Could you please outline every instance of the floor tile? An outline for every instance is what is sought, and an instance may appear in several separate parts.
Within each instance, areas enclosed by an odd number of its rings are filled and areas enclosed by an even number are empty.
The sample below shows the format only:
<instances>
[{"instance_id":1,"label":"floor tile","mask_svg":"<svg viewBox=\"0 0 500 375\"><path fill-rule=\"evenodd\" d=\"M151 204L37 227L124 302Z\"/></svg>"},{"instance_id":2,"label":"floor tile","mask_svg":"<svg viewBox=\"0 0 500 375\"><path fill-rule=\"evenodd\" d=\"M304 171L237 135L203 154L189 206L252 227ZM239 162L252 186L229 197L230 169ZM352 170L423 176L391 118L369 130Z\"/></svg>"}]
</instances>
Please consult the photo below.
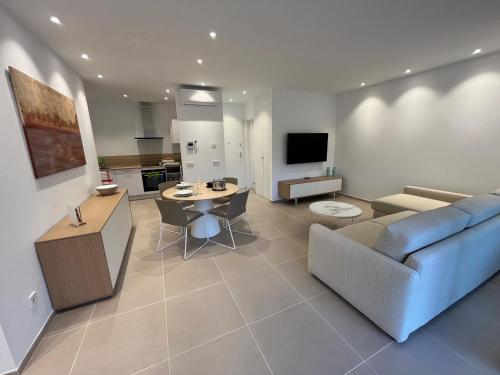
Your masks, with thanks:
<instances>
[{"instance_id":1,"label":"floor tile","mask_svg":"<svg viewBox=\"0 0 500 375\"><path fill-rule=\"evenodd\" d=\"M360 359L344 342L310 307L304 303L256 323L250 326L269 363L274 374L299 375L313 375L326 374L330 375L343 374L360 362Z\"/></svg>"},{"instance_id":2,"label":"floor tile","mask_svg":"<svg viewBox=\"0 0 500 375\"><path fill-rule=\"evenodd\" d=\"M86 305L69 309L61 312L57 312L52 319L49 324L45 332L46 337L79 327L85 326L87 324L91 317L92 312L94 308L94 303Z\"/></svg>"},{"instance_id":3,"label":"floor tile","mask_svg":"<svg viewBox=\"0 0 500 375\"><path fill-rule=\"evenodd\" d=\"M175 296L222 281L222 278L212 258L203 257L199 257L195 256L187 261L173 265L165 266L165 280L166 296L167 298Z\"/></svg>"},{"instance_id":4,"label":"floor tile","mask_svg":"<svg viewBox=\"0 0 500 375\"><path fill-rule=\"evenodd\" d=\"M484 285L470 294L463 303L469 307L474 309L480 312L500 324L500 286L491 282Z\"/></svg>"},{"instance_id":5,"label":"floor tile","mask_svg":"<svg viewBox=\"0 0 500 375\"><path fill-rule=\"evenodd\" d=\"M372 371L368 365L364 364L347 373L346 375L378 375L373 371Z\"/></svg>"},{"instance_id":6,"label":"floor tile","mask_svg":"<svg viewBox=\"0 0 500 375\"><path fill-rule=\"evenodd\" d=\"M214 259L223 275L226 280L234 278L253 272L265 269L270 267L269 263L261 256L259 251L254 246L250 245L231 250L230 250L215 256Z\"/></svg>"},{"instance_id":7,"label":"floor tile","mask_svg":"<svg viewBox=\"0 0 500 375\"><path fill-rule=\"evenodd\" d=\"M482 374L486 375L493 374L498 375L500 372L500 325L482 314L469 308L464 304L459 304L437 317L424 327L425 331L437 341L459 355L462 358L474 366Z\"/></svg>"},{"instance_id":8,"label":"floor tile","mask_svg":"<svg viewBox=\"0 0 500 375\"><path fill-rule=\"evenodd\" d=\"M253 226L253 227L255 234L259 237L267 240L271 240L283 237L285 236L285 234L277 229L275 226L267 224L257 224Z\"/></svg>"},{"instance_id":9,"label":"floor tile","mask_svg":"<svg viewBox=\"0 0 500 375\"><path fill-rule=\"evenodd\" d=\"M500 273L499 271L496 275L491 278L489 282L490 282L496 285L500 286Z\"/></svg>"},{"instance_id":10,"label":"floor tile","mask_svg":"<svg viewBox=\"0 0 500 375\"><path fill-rule=\"evenodd\" d=\"M327 321L346 339L363 358L367 358L378 351L393 340L352 306L336 294L332 292L328 292L311 300L312 304Z\"/></svg>"},{"instance_id":11,"label":"floor tile","mask_svg":"<svg viewBox=\"0 0 500 375\"><path fill-rule=\"evenodd\" d=\"M168 327L170 354L172 356L183 352L218 336L240 327L242 327L244 323L238 310L234 303L230 294L224 284L221 284L191 293L167 301L167 307Z\"/></svg>"},{"instance_id":12,"label":"floor tile","mask_svg":"<svg viewBox=\"0 0 500 375\"><path fill-rule=\"evenodd\" d=\"M162 253L157 252L156 249L146 249L142 250L134 251L128 254L126 259L127 263L126 272L127 274L134 273L142 272L150 269L162 266Z\"/></svg>"},{"instance_id":13,"label":"floor tile","mask_svg":"<svg viewBox=\"0 0 500 375\"><path fill-rule=\"evenodd\" d=\"M309 227L309 224L308 224L292 219L290 217L285 220L279 221L281 222L274 223L274 226L283 233L287 235L288 236L299 233L305 230Z\"/></svg>"},{"instance_id":14,"label":"floor tile","mask_svg":"<svg viewBox=\"0 0 500 375\"><path fill-rule=\"evenodd\" d=\"M128 275L124 278L123 285L119 286L117 291L113 297L99 301L96 305L92 320L94 321L134 309L163 300L164 296L164 289L162 284L163 280L163 272L162 268L156 268L139 273Z\"/></svg>"},{"instance_id":15,"label":"floor tile","mask_svg":"<svg viewBox=\"0 0 500 375\"><path fill-rule=\"evenodd\" d=\"M169 360L165 360L159 363L148 367L136 373L138 375L169 375Z\"/></svg>"},{"instance_id":16,"label":"floor tile","mask_svg":"<svg viewBox=\"0 0 500 375\"><path fill-rule=\"evenodd\" d=\"M40 341L29 363L21 374L26 375L68 375L76 355L86 328L80 328L55 336L44 338Z\"/></svg>"},{"instance_id":17,"label":"floor tile","mask_svg":"<svg viewBox=\"0 0 500 375\"><path fill-rule=\"evenodd\" d=\"M232 375L262 375L270 373L260 353L247 328L242 329L227 335L180 356L172 360L172 375L190 375L194 374L213 375L231 374Z\"/></svg>"},{"instance_id":18,"label":"floor tile","mask_svg":"<svg viewBox=\"0 0 500 375\"><path fill-rule=\"evenodd\" d=\"M83 341L72 375L104 374L108 375L119 374L128 374L167 359L167 342L165 308L164 302L98 322L90 325Z\"/></svg>"},{"instance_id":19,"label":"floor tile","mask_svg":"<svg viewBox=\"0 0 500 375\"><path fill-rule=\"evenodd\" d=\"M236 279L229 281L228 284L247 322L252 322L263 317L296 303L301 300L300 296L296 293L278 273L272 269L268 269L263 271L258 272Z\"/></svg>"},{"instance_id":20,"label":"floor tile","mask_svg":"<svg viewBox=\"0 0 500 375\"><path fill-rule=\"evenodd\" d=\"M258 240L255 245L258 250L260 250L266 259L273 264L277 264L297 258L302 257L307 255L307 249L296 242L288 238L280 238L269 241L260 239Z\"/></svg>"},{"instance_id":21,"label":"floor tile","mask_svg":"<svg viewBox=\"0 0 500 375\"><path fill-rule=\"evenodd\" d=\"M281 264L277 267L284 277L301 293L304 298L309 298L318 294L319 293L329 290L321 281L309 273L307 267L307 258L305 257Z\"/></svg>"},{"instance_id":22,"label":"floor tile","mask_svg":"<svg viewBox=\"0 0 500 375\"><path fill-rule=\"evenodd\" d=\"M437 343L424 333L418 331L410 335L409 339L402 344L394 343L383 350L368 361L377 373L385 375L420 375L424 374L429 375L478 375L473 368L447 349Z\"/></svg>"},{"instance_id":23,"label":"floor tile","mask_svg":"<svg viewBox=\"0 0 500 375\"><path fill-rule=\"evenodd\" d=\"M136 232L136 233L140 234L144 233L159 232L160 222L160 221L159 217L154 217L154 218L142 220L138 220L135 222Z\"/></svg>"},{"instance_id":24,"label":"floor tile","mask_svg":"<svg viewBox=\"0 0 500 375\"><path fill-rule=\"evenodd\" d=\"M135 232L132 240L131 251L135 251L147 249L156 249L157 247L159 236L159 231L154 232L140 233Z\"/></svg>"},{"instance_id":25,"label":"floor tile","mask_svg":"<svg viewBox=\"0 0 500 375\"><path fill-rule=\"evenodd\" d=\"M247 222L242 220L237 223L232 225L234 242L236 247L240 247L249 245L253 243L257 240L257 234L258 233L254 232L255 235L243 234L244 233L250 233L250 229L246 223ZM231 234L228 229L221 228L221 232L217 235L209 239L223 245L232 246ZM243 233L239 233L233 231L239 231Z\"/></svg>"}]
</instances>

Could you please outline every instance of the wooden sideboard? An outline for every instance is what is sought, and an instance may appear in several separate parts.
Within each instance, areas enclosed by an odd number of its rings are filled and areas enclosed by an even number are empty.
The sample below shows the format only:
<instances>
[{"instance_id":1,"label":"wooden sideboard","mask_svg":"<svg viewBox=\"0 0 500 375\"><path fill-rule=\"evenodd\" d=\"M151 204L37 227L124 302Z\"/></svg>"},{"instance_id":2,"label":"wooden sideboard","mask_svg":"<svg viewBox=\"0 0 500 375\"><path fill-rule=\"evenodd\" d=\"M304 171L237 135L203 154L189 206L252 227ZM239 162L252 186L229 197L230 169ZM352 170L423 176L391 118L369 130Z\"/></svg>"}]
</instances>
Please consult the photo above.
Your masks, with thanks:
<instances>
[{"instance_id":1,"label":"wooden sideboard","mask_svg":"<svg viewBox=\"0 0 500 375\"><path fill-rule=\"evenodd\" d=\"M319 177L314 177L280 181L278 183L278 192L281 197L288 200L294 199L296 205L298 198L322 194L332 193L334 194L342 189L342 177L338 177L318 176Z\"/></svg>"},{"instance_id":2,"label":"wooden sideboard","mask_svg":"<svg viewBox=\"0 0 500 375\"><path fill-rule=\"evenodd\" d=\"M121 188L117 193L107 196L93 195L80 206L83 219L87 224L79 227L72 226L66 217L54 226L35 243L37 252L55 311L60 310L109 296L113 294L119 272L132 227L132 219L127 190Z\"/></svg>"}]
</instances>

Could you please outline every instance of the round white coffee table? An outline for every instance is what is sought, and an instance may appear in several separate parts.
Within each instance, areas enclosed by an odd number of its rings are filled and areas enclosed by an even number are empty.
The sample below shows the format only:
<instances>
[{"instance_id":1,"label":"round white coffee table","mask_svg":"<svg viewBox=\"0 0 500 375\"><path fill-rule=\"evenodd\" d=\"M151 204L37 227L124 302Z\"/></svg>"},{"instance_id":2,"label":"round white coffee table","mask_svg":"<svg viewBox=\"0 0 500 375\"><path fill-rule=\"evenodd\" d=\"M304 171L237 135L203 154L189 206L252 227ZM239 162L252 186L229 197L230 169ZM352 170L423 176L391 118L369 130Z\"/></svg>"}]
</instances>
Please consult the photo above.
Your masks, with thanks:
<instances>
[{"instance_id":1,"label":"round white coffee table","mask_svg":"<svg viewBox=\"0 0 500 375\"><path fill-rule=\"evenodd\" d=\"M315 214L324 216L328 216L337 218L340 222L341 219L351 219L352 224L354 222L354 218L358 217L362 215L362 210L358 207L354 205L342 202L334 201L320 201L310 204L309 207L310 211Z\"/></svg>"}]
</instances>

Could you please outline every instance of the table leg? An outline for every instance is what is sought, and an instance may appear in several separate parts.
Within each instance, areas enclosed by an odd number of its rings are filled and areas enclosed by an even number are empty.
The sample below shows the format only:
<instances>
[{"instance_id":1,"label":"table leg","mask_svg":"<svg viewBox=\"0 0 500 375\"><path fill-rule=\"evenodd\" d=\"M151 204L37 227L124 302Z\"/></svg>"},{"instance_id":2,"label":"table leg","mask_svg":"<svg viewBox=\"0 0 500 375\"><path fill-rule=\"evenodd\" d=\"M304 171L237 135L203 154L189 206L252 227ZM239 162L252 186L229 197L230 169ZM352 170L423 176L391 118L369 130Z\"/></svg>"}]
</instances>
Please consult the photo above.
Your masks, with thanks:
<instances>
[{"instance_id":1,"label":"table leg","mask_svg":"<svg viewBox=\"0 0 500 375\"><path fill-rule=\"evenodd\" d=\"M191 235L196 238L207 238L206 231L208 229L208 237L212 237L220 233L220 228L219 223L216 217L207 213L210 210L214 207L213 200L200 200L194 202L194 210L204 213L204 216L194 221L191 226ZM207 229L205 229L205 222L206 226Z\"/></svg>"}]
</instances>

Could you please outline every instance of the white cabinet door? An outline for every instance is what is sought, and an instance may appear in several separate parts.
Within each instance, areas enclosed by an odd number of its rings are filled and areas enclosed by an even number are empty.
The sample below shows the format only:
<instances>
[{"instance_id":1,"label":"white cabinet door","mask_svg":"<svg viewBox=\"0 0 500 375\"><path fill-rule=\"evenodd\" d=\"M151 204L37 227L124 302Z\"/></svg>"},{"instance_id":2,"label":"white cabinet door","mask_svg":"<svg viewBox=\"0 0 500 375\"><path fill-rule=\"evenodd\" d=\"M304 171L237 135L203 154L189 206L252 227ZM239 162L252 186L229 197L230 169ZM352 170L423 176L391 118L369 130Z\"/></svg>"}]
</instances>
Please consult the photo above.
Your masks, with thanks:
<instances>
[{"instance_id":1,"label":"white cabinet door","mask_svg":"<svg viewBox=\"0 0 500 375\"><path fill-rule=\"evenodd\" d=\"M290 197L293 198L309 196L318 194L318 192L316 183L304 183L302 184L294 184L290 186Z\"/></svg>"},{"instance_id":2,"label":"white cabinet door","mask_svg":"<svg viewBox=\"0 0 500 375\"><path fill-rule=\"evenodd\" d=\"M127 169L125 170L116 170L115 173L116 177L116 181L120 188L127 189L130 196L144 194L144 191L142 182L141 169Z\"/></svg>"},{"instance_id":3,"label":"white cabinet door","mask_svg":"<svg viewBox=\"0 0 500 375\"><path fill-rule=\"evenodd\" d=\"M319 181L316 183L317 185L318 194L322 194L339 191L341 190L341 184L342 180L340 179L333 179L331 180Z\"/></svg>"},{"instance_id":4,"label":"white cabinet door","mask_svg":"<svg viewBox=\"0 0 500 375\"><path fill-rule=\"evenodd\" d=\"M171 143L180 143L179 123L178 120L173 119L172 121L171 119L170 129Z\"/></svg>"}]
</instances>

